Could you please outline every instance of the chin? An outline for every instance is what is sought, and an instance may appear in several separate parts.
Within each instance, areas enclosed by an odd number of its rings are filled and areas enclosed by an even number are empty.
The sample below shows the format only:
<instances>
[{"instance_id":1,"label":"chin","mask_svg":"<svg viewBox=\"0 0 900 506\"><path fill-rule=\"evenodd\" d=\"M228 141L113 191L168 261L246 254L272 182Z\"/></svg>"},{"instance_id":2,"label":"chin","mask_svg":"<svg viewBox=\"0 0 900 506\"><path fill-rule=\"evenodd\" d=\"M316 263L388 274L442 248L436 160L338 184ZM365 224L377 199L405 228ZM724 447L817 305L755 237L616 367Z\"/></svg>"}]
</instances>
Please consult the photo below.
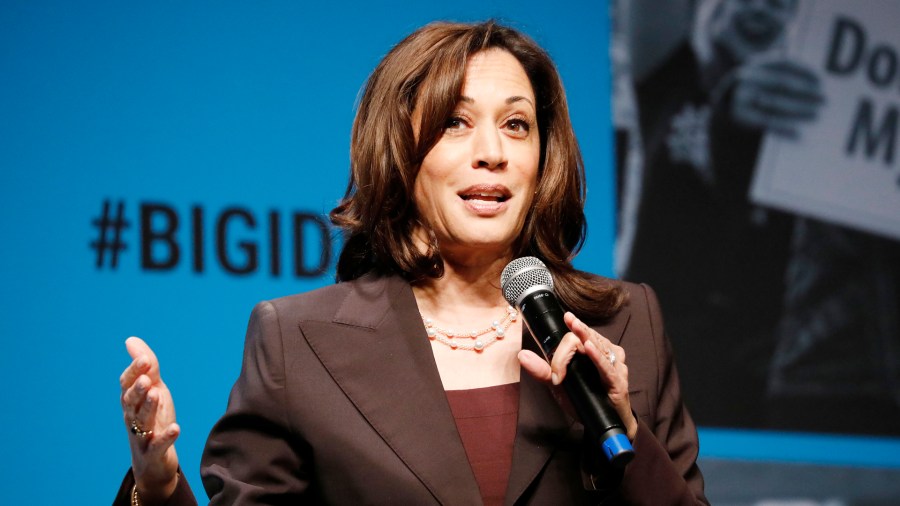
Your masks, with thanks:
<instances>
[{"instance_id":1,"label":"chin","mask_svg":"<svg viewBox=\"0 0 900 506\"><path fill-rule=\"evenodd\" d=\"M510 256L514 241L508 237L493 237L482 235L471 234L466 237L460 237L455 241L453 241L453 246L446 248L441 248L453 253L461 254L478 253L491 253L498 257Z\"/></svg>"}]
</instances>

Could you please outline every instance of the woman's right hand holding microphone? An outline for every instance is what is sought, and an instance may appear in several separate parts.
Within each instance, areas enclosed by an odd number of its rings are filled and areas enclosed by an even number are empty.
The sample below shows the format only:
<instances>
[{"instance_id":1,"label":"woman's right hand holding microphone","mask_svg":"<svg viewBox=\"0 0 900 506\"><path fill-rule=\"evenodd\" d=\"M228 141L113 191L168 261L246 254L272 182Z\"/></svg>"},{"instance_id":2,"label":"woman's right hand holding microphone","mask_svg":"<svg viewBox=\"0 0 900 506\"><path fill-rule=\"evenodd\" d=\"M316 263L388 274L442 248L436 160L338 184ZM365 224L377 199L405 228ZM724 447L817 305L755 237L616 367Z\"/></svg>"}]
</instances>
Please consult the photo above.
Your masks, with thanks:
<instances>
[{"instance_id":1,"label":"woman's right hand holding microphone","mask_svg":"<svg viewBox=\"0 0 900 506\"><path fill-rule=\"evenodd\" d=\"M170 391L160 377L159 364L155 354L144 341L136 337L126 339L126 347L133 360L120 377L122 406L124 419L128 431L136 489L142 503L151 504L164 501L172 495L178 483L178 460L174 446L181 429L175 421L175 410Z\"/></svg>"}]
</instances>

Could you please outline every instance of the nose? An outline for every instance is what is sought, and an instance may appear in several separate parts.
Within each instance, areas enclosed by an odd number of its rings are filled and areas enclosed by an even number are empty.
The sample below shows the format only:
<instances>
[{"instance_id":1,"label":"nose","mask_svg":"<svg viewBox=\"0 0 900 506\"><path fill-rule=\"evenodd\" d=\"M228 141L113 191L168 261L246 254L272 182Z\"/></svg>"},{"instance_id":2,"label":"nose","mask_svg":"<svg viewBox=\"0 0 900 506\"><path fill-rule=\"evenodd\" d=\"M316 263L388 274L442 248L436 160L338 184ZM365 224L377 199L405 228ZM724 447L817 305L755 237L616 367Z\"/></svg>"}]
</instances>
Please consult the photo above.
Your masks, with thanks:
<instances>
[{"instance_id":1,"label":"nose","mask_svg":"<svg viewBox=\"0 0 900 506\"><path fill-rule=\"evenodd\" d=\"M504 169L508 163L504 153L502 135L496 128L480 128L476 130L473 140L473 157L472 164L473 168L486 168L492 170Z\"/></svg>"}]
</instances>

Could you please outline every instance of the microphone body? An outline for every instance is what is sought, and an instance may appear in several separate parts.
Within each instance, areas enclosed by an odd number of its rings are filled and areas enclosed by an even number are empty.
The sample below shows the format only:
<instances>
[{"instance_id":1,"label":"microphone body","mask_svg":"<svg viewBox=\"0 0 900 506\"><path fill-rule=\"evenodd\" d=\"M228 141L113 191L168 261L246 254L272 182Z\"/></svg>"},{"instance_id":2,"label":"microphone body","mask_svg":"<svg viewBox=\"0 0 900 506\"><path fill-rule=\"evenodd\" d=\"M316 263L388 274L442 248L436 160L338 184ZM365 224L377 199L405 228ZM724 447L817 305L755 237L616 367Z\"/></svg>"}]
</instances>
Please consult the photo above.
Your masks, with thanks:
<instances>
[{"instance_id":1,"label":"microphone body","mask_svg":"<svg viewBox=\"0 0 900 506\"><path fill-rule=\"evenodd\" d=\"M549 272L541 261L532 257L525 257L512 261L505 270L501 282L505 296L510 304L519 308L528 329L538 343L548 359L552 358L561 339L569 330L563 319L564 312L554 293ZM568 365L562 385L579 418L591 434L597 436L604 454L612 465L622 469L634 456L634 451L625 433L624 426L618 414L609 402L603 382L596 367L587 355L577 354Z\"/></svg>"}]
</instances>

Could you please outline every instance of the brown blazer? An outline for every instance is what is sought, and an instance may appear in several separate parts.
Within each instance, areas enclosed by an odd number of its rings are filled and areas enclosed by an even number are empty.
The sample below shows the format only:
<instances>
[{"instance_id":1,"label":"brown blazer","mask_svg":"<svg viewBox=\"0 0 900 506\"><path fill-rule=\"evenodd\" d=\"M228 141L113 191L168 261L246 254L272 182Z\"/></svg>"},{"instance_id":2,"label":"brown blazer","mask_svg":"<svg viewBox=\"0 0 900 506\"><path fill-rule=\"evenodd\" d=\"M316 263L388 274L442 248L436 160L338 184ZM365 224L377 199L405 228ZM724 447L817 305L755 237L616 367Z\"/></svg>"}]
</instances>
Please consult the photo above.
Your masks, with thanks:
<instances>
[{"instance_id":1,"label":"brown blazer","mask_svg":"<svg viewBox=\"0 0 900 506\"><path fill-rule=\"evenodd\" d=\"M399 277L367 277L256 305L247 332L242 371L232 391L226 413L212 429L202 460L200 473L211 504L481 504L479 490L462 446L410 285ZM622 474L605 465L597 447L584 443L582 426L565 415L546 387L522 373L518 424L506 504L706 504L702 476L696 464L698 442L695 426L682 403L677 376L655 295L648 287L623 283L629 294L629 303L610 322L595 329L627 351L632 406L641 423L634 443L636 457ZM182 479L175 503L184 504L186 482ZM526 335L522 345L533 346L532 339Z\"/></svg>"}]
</instances>

